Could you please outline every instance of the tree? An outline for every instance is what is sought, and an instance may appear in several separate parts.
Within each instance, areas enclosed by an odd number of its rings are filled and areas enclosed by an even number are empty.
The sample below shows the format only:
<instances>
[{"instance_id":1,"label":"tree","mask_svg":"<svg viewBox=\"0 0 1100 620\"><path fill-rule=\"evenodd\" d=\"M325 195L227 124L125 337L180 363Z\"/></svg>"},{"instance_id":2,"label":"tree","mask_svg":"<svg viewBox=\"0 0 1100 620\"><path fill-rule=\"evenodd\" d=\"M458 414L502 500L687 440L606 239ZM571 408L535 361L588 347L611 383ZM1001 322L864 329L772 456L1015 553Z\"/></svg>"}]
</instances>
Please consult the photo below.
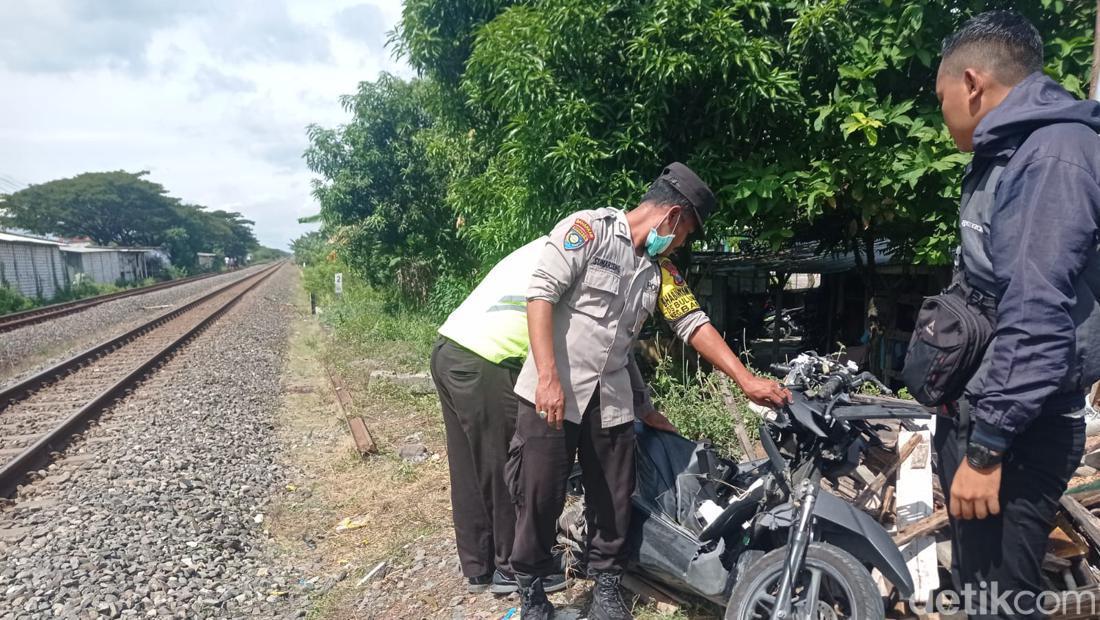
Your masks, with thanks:
<instances>
[{"instance_id":1,"label":"tree","mask_svg":"<svg viewBox=\"0 0 1100 620\"><path fill-rule=\"evenodd\" d=\"M889 239L895 251L922 263L946 263L956 235L958 185L968 157L957 152L942 124L933 88L941 40L971 15L992 8L1017 8L1033 19L1047 38L1047 72L1080 95L1089 72L1095 4L1040 0L1025 4L994 0L781 0L487 0L459 3L452 0L408 0L393 42L422 76L407 82L386 75L343 100L353 119L336 130L311 127L307 161L314 172L324 231L350 266L381 286L418 270L455 293L479 271L575 209L633 206L665 162L688 162L716 190L720 205L708 227L711 243L738 238L772 248L796 241L814 240L824 248L855 249L870 280L875 271L871 249L877 239Z\"/></svg>"},{"instance_id":2,"label":"tree","mask_svg":"<svg viewBox=\"0 0 1100 620\"><path fill-rule=\"evenodd\" d=\"M897 249L925 262L945 262L953 239L958 181L967 157L956 152L942 123L933 91L940 42L974 12L1018 3L965 1L925 2L659 0L655 2L622 2L614 0L543 0L508 7L478 31L461 79L475 125L473 150L488 154L480 172L454 179L449 196L482 254L493 257L525 241L573 209L600 206L631 207L665 161L688 161L716 190L721 206L710 229L719 235L747 235L772 247L798 237L833 246L867 248L875 238L889 238ZM1088 68L1094 4L1043 1L1024 8L1048 36L1048 71L1080 95Z\"/></svg>"},{"instance_id":3,"label":"tree","mask_svg":"<svg viewBox=\"0 0 1100 620\"><path fill-rule=\"evenodd\" d=\"M207 211L204 206L183 203L167 195L165 188L144 178L148 172L115 172L89 173L32 186L5 197L0 204L0 224L37 233L89 238L101 245L164 247L177 267L192 270L197 266L197 252L211 252L241 260L258 245L252 230L254 223L238 213L219 210Z\"/></svg>"},{"instance_id":4,"label":"tree","mask_svg":"<svg viewBox=\"0 0 1100 620\"><path fill-rule=\"evenodd\" d=\"M1 221L4 225L42 234L57 234L67 236L85 236L102 245L159 245L163 231L171 225L177 200L168 196L164 187L145 179L149 172L130 173L123 171L89 173L31 186L7 196Z\"/></svg>"},{"instance_id":5,"label":"tree","mask_svg":"<svg viewBox=\"0 0 1100 620\"><path fill-rule=\"evenodd\" d=\"M361 83L357 94L343 98L344 107L353 115L350 123L336 129L309 127L310 146L305 156L309 168L321 177L314 181L314 194L319 201L325 230L332 236L338 251L352 269L374 284L398 284L409 296L425 300L440 272L459 268L468 262L465 247L459 239L455 219L443 199L446 193L446 178L428 157L434 121L430 103L438 92L428 83L421 80L406 82L385 73L377 81Z\"/></svg>"},{"instance_id":6,"label":"tree","mask_svg":"<svg viewBox=\"0 0 1100 620\"><path fill-rule=\"evenodd\" d=\"M301 265L312 265L317 264L325 260L331 249L324 234L319 231L312 231L297 238L291 242L291 250L294 256L295 262Z\"/></svg>"}]
</instances>

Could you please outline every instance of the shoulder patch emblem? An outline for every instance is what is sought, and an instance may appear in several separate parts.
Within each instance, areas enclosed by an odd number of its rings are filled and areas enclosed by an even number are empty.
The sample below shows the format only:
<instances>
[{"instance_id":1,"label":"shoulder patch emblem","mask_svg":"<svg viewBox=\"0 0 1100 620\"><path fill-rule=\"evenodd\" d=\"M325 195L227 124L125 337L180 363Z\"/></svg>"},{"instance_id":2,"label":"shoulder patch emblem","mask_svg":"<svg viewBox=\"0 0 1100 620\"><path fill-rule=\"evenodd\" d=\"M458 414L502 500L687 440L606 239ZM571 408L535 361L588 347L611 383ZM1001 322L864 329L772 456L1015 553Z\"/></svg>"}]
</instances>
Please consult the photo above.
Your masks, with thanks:
<instances>
[{"instance_id":1,"label":"shoulder patch emblem","mask_svg":"<svg viewBox=\"0 0 1100 620\"><path fill-rule=\"evenodd\" d=\"M589 223L582 219L577 219L571 227L566 233L563 243L564 250L576 250L581 248L591 241L595 240L595 235L594 231Z\"/></svg>"},{"instance_id":2,"label":"shoulder patch emblem","mask_svg":"<svg viewBox=\"0 0 1100 620\"><path fill-rule=\"evenodd\" d=\"M662 268L668 272L676 286L684 286L685 282L675 265L670 261L665 260L661 263Z\"/></svg>"}]
</instances>

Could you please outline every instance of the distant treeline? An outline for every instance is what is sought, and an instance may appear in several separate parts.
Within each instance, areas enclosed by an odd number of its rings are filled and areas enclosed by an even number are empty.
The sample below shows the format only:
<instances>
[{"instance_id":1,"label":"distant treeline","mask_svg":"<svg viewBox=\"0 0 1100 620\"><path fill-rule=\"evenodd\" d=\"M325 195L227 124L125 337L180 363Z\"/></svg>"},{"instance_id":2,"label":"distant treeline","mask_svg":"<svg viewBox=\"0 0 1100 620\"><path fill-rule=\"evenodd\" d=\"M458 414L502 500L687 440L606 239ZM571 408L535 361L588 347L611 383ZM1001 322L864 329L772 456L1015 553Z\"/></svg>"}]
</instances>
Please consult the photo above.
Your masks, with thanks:
<instances>
[{"instance_id":1,"label":"distant treeline","mask_svg":"<svg viewBox=\"0 0 1100 620\"><path fill-rule=\"evenodd\" d=\"M255 254L260 248L252 230L253 222L244 218L240 213L209 209L199 205L187 204L169 195L163 186L145 179L147 172L114 171L110 172L92 172L31 186L9 195L0 195L0 226L25 230L33 233L69 237L87 237L99 245L159 247L168 251L176 268L195 270L198 252L208 252L237 259L241 265L249 253Z\"/></svg>"}]
</instances>

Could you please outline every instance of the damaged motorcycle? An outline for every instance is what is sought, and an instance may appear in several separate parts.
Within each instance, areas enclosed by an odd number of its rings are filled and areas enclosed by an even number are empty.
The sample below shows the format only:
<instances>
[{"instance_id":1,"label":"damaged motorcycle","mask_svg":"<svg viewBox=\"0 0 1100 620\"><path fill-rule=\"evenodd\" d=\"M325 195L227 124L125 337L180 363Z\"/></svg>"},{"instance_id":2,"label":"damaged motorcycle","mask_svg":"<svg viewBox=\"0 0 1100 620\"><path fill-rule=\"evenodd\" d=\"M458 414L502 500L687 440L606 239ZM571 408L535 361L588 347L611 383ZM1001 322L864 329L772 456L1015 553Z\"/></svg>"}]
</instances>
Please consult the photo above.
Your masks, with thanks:
<instances>
[{"instance_id":1,"label":"damaged motorcycle","mask_svg":"<svg viewBox=\"0 0 1100 620\"><path fill-rule=\"evenodd\" d=\"M639 591L658 592L679 602L723 608L726 620L875 620L884 618L884 602L871 571L876 568L902 598L911 596L914 586L903 556L885 529L873 518L821 487L822 479L832 481L855 470L869 446L881 445L879 421L927 418L930 414L916 403L859 395L860 387L873 383L883 395L892 393L871 374L809 352L788 365L772 367L792 392L793 402L781 409L769 410L760 423L759 436L767 457L738 463L720 456L709 444L638 425L637 437L637 484L633 499L633 517L628 539L630 561L624 585ZM583 500L576 499L559 519L559 541L575 561L573 569L583 574L585 536ZM579 478L570 483L579 490Z\"/></svg>"}]
</instances>

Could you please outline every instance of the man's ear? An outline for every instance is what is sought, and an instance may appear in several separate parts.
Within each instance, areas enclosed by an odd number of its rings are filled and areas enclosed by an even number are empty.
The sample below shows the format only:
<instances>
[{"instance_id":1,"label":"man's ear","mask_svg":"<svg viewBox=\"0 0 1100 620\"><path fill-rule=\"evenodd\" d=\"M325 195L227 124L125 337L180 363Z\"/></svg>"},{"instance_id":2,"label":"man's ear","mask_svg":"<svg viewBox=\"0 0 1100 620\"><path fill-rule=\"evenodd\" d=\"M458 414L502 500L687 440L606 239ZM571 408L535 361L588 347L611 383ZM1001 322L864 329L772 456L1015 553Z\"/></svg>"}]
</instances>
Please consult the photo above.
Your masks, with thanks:
<instances>
[{"instance_id":1,"label":"man's ear","mask_svg":"<svg viewBox=\"0 0 1100 620\"><path fill-rule=\"evenodd\" d=\"M962 76L966 90L968 102L972 104L976 103L978 98L983 94L986 86L986 76L972 68L966 68Z\"/></svg>"}]
</instances>

